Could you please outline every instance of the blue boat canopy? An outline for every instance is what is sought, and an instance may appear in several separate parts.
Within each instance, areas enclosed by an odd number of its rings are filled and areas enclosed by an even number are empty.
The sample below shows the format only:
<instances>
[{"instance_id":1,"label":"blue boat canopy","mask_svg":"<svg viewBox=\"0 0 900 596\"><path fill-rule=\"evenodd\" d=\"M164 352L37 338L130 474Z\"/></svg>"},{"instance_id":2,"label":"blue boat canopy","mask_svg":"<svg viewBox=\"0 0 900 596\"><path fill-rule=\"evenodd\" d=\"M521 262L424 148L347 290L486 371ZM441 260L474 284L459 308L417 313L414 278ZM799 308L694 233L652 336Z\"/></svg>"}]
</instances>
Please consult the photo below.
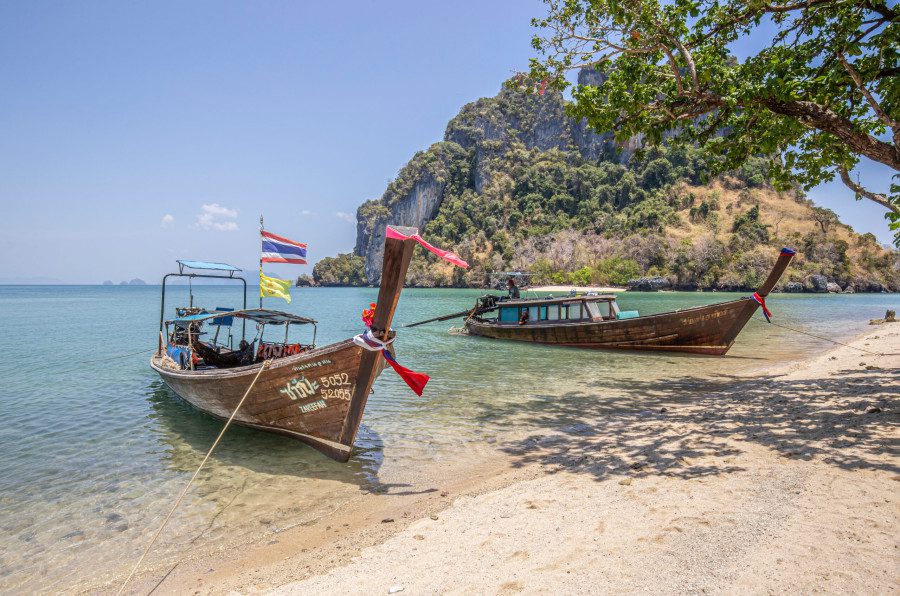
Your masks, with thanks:
<instances>
[{"instance_id":1,"label":"blue boat canopy","mask_svg":"<svg viewBox=\"0 0 900 596\"><path fill-rule=\"evenodd\" d=\"M227 264L222 263L186 260L177 260L177 262L181 271L186 267L191 269L206 270L227 271L232 273L242 271L241 269Z\"/></svg>"},{"instance_id":2,"label":"blue boat canopy","mask_svg":"<svg viewBox=\"0 0 900 596\"><path fill-rule=\"evenodd\" d=\"M168 322L181 326L185 326L194 323L225 316L232 316L236 318L254 321L258 323L265 324L281 325L286 324L317 324L316 320L286 312L264 309L247 309L245 310L238 310L227 313L220 312L210 313L205 312L176 318Z\"/></svg>"}]
</instances>

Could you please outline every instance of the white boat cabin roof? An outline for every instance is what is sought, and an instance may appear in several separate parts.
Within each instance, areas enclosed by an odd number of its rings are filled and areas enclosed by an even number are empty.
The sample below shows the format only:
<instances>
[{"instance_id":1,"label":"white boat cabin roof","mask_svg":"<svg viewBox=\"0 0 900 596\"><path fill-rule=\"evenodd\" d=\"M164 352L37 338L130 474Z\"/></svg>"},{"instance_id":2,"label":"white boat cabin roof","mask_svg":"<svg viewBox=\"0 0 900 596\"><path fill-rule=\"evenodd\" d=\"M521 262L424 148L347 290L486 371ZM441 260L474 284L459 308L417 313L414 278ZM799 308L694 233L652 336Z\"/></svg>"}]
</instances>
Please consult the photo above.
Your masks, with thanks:
<instances>
[{"instance_id":1,"label":"white boat cabin roof","mask_svg":"<svg viewBox=\"0 0 900 596\"><path fill-rule=\"evenodd\" d=\"M317 320L285 312L266 309L246 309L242 310L209 312L204 311L199 313L180 317L166 322L166 324L174 324L183 326L208 320L232 317L249 320L259 323L272 325L295 324L316 324Z\"/></svg>"},{"instance_id":2,"label":"white boat cabin roof","mask_svg":"<svg viewBox=\"0 0 900 596\"><path fill-rule=\"evenodd\" d=\"M563 303L567 304L578 301L587 302L615 302L617 296L610 294L604 295L583 295L539 298L530 298L510 300L501 300L496 303L497 307L523 306L528 307Z\"/></svg>"}]
</instances>

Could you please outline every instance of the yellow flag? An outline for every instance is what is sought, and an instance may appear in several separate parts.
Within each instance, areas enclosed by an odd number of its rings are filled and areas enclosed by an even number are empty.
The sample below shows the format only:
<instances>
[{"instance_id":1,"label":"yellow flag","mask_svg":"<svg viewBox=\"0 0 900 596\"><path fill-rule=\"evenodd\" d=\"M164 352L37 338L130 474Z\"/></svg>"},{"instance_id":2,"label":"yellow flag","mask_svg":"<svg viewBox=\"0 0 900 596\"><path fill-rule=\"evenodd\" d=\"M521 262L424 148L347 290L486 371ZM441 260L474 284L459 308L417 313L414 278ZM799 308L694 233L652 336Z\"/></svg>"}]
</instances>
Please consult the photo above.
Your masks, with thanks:
<instances>
[{"instance_id":1,"label":"yellow flag","mask_svg":"<svg viewBox=\"0 0 900 596\"><path fill-rule=\"evenodd\" d=\"M293 280L288 280L269 277L260 271L260 297L278 297L283 299L289 303L291 302L290 289Z\"/></svg>"}]
</instances>

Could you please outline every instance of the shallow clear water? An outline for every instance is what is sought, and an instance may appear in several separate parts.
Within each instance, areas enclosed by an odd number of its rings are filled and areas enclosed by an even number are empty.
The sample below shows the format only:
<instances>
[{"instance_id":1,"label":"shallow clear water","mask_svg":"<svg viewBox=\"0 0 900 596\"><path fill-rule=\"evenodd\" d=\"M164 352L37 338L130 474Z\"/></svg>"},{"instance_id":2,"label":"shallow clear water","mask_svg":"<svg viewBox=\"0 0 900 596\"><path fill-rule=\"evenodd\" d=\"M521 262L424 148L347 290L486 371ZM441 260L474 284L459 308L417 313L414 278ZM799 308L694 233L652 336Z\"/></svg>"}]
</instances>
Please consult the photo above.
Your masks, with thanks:
<instances>
[{"instance_id":1,"label":"shallow clear water","mask_svg":"<svg viewBox=\"0 0 900 596\"><path fill-rule=\"evenodd\" d=\"M159 311L159 287L0 286L0 496L0 590L59 590L105 571L119 571L134 561L220 429L220 423L192 409L171 393L147 365L156 342ZM451 321L400 331L396 344L398 361L432 376L423 398L418 398L389 370L376 383L357 442L358 452L347 464L339 464L290 439L241 428L231 429L153 552L155 557L173 556L188 546L304 523L368 492L404 490L395 480L438 462L485 457L503 436L526 424L519 415L537 403L544 410L574 391L589 388L598 401L608 397L601 387L633 379L663 379L746 372L829 347L829 343L765 324L758 313L725 358L645 353L591 351L502 342L447 334ZM774 295L769 304L780 323L840 340L858 332L898 302L895 295ZM349 337L361 330L360 312L378 294L376 289L295 288L293 304L267 299L267 306L311 316L319 321L318 345ZM481 291L408 289L401 298L394 326L466 308ZM622 294L619 306L647 314L730 299L738 295L718 293ZM240 292L235 287L195 286L195 305L240 307ZM169 288L167 312L187 302L187 287Z\"/></svg>"}]
</instances>

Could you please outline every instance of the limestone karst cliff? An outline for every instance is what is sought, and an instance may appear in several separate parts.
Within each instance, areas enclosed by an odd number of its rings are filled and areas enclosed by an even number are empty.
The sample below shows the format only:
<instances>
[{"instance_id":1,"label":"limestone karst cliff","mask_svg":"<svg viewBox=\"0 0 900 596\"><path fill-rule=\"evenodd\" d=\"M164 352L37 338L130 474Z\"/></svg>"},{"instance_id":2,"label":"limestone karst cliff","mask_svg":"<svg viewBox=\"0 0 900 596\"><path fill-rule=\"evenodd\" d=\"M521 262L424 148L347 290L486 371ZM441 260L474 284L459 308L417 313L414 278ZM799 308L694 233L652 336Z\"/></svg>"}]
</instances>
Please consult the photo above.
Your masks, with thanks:
<instances>
[{"instance_id":1,"label":"limestone karst cliff","mask_svg":"<svg viewBox=\"0 0 900 596\"><path fill-rule=\"evenodd\" d=\"M626 161L634 151L636 143L617 146L610 133L598 134L588 128L585 122L572 119L565 114L565 103L560 93L524 94L504 87L497 96L478 100L463 107L460 112L447 126L443 141L414 156L388 187L381 198L364 203L357 212L357 240L354 253L366 258L365 273L370 283L377 284L380 278L384 226L389 223L421 228L435 216L444 198L444 192L453 167L466 166L473 191L482 193L490 178L489 161L507 152L513 143L521 144L525 149L543 151L554 149L565 152L576 151L587 160ZM579 82L587 84L602 76L600 72L585 70L580 74Z\"/></svg>"},{"instance_id":2,"label":"limestone karst cliff","mask_svg":"<svg viewBox=\"0 0 900 596\"><path fill-rule=\"evenodd\" d=\"M473 264L469 272L453 268L426 255L417 256L410 267L409 284L425 286L482 286L487 272L508 269L528 270L553 283L626 282L625 275L662 277L676 288L750 289L767 270L773 251L785 244L801 250L783 283L814 290L813 276L822 276L845 291L875 291L900 288L897 252L880 246L870 234L860 236L839 222L833 213L815 206L799 192L779 193L769 186L764 160L751 161L741 170L712 180L703 157L689 147L642 148L639 137L618 144L611 133L599 134L567 115L565 102L559 93L527 94L503 86L497 95L466 104L446 127L443 140L414 155L380 197L358 207L355 254L364 265L361 274L371 285L379 284L384 228L389 224L417 227L436 243L456 251ZM582 71L578 82L595 85L604 75L595 71Z\"/></svg>"}]
</instances>

